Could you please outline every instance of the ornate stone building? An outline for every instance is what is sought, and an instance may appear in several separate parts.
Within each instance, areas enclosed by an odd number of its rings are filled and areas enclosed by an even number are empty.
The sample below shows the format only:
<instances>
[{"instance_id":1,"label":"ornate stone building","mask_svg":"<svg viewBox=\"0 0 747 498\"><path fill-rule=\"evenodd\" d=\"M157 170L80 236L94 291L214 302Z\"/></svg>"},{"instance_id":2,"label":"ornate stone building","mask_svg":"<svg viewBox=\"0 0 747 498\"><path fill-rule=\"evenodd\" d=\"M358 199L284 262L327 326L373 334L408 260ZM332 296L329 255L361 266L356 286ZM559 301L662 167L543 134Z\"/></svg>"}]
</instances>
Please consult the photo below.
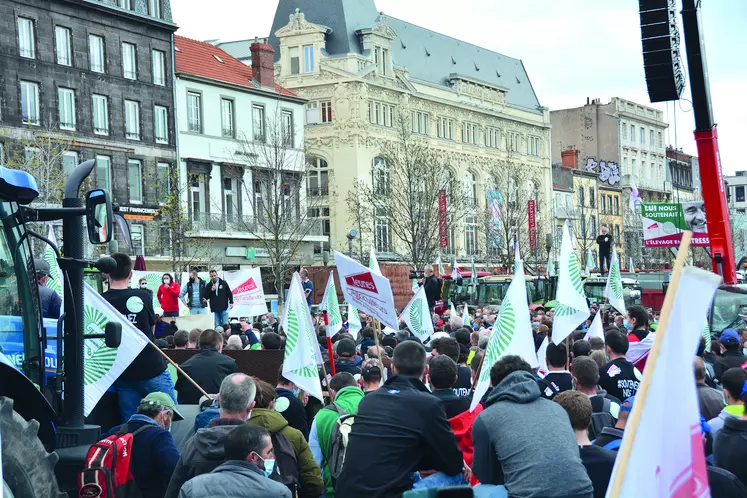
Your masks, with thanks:
<instances>
[{"instance_id":1,"label":"ornate stone building","mask_svg":"<svg viewBox=\"0 0 747 498\"><path fill-rule=\"evenodd\" d=\"M308 194L324 197L324 206L315 214L322 218L330 236L329 243L318 246L317 252L347 249L346 236L350 228L358 228L351 220L346 199L355 179L371 184L374 168L387 168L380 155L398 139L397 118L404 115L414 133L426 139L430 147L448 164L453 178L466 184L474 198L474 211L450 230L449 250L459 256L474 255L479 262L486 253L486 236L477 219L486 211L487 192L496 188L489 185L487 170L510 162L521 168L538 205L538 220L551 217L550 123L548 110L540 105L522 62L379 13L373 0L333 0L322 2L307 0L280 0L269 41L275 49L277 82L308 100L305 116L306 152L314 167L308 181ZM373 217L371 240L365 240L365 247L373 243L382 258L395 258L399 248L385 217ZM544 241L543 232L537 238Z\"/></svg>"}]
</instances>

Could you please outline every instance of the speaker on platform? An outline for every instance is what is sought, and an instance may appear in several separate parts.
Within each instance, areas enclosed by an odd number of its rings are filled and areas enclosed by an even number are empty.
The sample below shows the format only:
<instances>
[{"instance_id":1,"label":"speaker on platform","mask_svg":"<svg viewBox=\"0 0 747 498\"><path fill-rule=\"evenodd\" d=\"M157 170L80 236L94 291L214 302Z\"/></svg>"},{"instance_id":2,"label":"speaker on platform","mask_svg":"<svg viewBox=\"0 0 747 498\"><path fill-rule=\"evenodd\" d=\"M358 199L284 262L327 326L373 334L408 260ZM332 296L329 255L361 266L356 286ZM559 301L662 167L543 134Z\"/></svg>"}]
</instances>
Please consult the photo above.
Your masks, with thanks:
<instances>
[{"instance_id":1,"label":"speaker on platform","mask_svg":"<svg viewBox=\"0 0 747 498\"><path fill-rule=\"evenodd\" d=\"M675 0L639 0L639 11L641 22L642 47L647 88L651 102L659 102L679 99L684 89L685 83L680 48L680 40L679 31L676 20L676 7Z\"/></svg>"}]
</instances>

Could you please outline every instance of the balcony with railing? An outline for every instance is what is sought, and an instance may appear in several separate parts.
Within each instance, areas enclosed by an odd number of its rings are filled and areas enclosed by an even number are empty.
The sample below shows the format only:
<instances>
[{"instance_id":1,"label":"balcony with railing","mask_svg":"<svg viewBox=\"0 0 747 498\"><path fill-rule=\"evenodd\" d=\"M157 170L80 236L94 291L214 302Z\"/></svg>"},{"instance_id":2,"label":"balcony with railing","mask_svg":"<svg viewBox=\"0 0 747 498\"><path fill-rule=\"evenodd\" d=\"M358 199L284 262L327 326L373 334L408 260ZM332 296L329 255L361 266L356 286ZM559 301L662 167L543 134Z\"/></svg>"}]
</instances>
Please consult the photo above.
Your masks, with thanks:
<instances>
[{"instance_id":1,"label":"balcony with railing","mask_svg":"<svg viewBox=\"0 0 747 498\"><path fill-rule=\"evenodd\" d=\"M192 213L191 218L191 232L220 232L244 234L248 236L258 237L271 234L271 228L265 227L256 217L251 216L228 215L221 213ZM301 224L296 233L315 238L328 237L324 232L323 224L321 219L306 219Z\"/></svg>"}]
</instances>

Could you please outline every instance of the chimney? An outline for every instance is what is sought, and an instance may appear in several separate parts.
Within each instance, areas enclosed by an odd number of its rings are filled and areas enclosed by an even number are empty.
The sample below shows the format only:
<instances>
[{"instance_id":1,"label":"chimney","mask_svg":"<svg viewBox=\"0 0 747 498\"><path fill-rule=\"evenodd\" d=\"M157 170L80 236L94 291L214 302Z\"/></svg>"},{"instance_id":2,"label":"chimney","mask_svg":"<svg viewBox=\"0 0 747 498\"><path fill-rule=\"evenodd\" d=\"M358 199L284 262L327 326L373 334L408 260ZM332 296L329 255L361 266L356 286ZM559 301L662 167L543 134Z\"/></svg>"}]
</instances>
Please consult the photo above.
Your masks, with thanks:
<instances>
[{"instance_id":1,"label":"chimney","mask_svg":"<svg viewBox=\"0 0 747 498\"><path fill-rule=\"evenodd\" d=\"M571 169L576 169L577 165L578 151L573 146L569 146L567 150L561 151L562 165L563 167Z\"/></svg>"},{"instance_id":2,"label":"chimney","mask_svg":"<svg viewBox=\"0 0 747 498\"><path fill-rule=\"evenodd\" d=\"M252 76L254 81L258 83L263 87L274 89L274 50L270 45L263 43L256 42L251 45Z\"/></svg>"}]
</instances>

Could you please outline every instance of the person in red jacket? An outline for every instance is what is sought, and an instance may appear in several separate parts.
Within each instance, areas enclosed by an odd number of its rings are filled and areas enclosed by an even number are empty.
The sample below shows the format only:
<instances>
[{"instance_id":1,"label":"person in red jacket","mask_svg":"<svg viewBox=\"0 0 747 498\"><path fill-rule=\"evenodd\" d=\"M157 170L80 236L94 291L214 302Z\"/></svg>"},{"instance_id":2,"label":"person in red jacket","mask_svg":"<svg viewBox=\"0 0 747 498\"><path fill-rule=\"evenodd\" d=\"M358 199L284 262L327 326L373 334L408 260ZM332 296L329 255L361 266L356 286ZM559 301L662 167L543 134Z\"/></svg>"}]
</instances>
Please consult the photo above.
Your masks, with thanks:
<instances>
[{"instance_id":1,"label":"person in red jacket","mask_svg":"<svg viewBox=\"0 0 747 498\"><path fill-rule=\"evenodd\" d=\"M162 285L158 288L157 297L163 311L163 317L179 317L179 312L178 301L180 290L179 284L175 282L170 273L164 273L162 280Z\"/></svg>"}]
</instances>

